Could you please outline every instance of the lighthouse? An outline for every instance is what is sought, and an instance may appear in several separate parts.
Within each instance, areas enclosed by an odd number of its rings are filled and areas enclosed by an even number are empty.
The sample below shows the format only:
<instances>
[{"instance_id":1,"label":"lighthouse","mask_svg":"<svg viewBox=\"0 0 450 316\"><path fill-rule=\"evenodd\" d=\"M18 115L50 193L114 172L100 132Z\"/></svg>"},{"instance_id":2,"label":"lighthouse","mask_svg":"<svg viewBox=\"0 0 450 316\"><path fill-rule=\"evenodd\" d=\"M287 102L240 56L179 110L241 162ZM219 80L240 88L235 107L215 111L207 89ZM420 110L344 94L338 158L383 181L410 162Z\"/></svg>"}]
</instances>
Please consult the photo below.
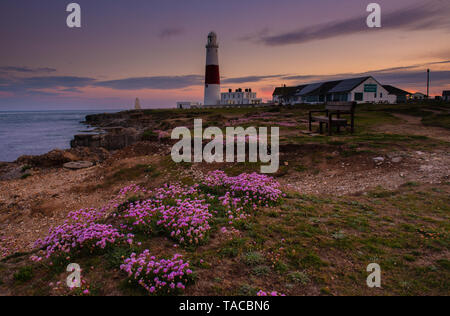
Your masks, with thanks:
<instances>
[{"instance_id":1,"label":"lighthouse","mask_svg":"<svg viewBox=\"0 0 450 316\"><path fill-rule=\"evenodd\" d=\"M221 99L220 94L220 75L219 68L218 47L217 37L216 33L212 32L208 35L208 41L206 47L207 52L206 57L205 89L204 104L206 106L211 105L215 105L219 104Z\"/></svg>"}]
</instances>

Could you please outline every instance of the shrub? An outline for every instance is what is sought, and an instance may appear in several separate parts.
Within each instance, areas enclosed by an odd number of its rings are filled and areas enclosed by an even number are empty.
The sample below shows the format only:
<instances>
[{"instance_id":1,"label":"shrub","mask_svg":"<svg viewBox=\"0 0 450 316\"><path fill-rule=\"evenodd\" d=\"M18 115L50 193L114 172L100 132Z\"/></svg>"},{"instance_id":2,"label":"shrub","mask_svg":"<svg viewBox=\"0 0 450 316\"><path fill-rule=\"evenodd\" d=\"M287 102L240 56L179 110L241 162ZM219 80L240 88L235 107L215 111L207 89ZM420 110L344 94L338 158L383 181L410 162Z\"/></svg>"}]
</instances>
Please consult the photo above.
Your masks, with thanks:
<instances>
[{"instance_id":1,"label":"shrub","mask_svg":"<svg viewBox=\"0 0 450 316\"><path fill-rule=\"evenodd\" d=\"M208 238L211 227L208 221L213 217L209 210L209 206L204 200L200 200L188 198L180 199L172 199L178 194L187 195L187 192L174 187L171 187L166 190L159 190L156 194L157 198L130 204L128 208L121 217L126 219L129 227L134 231L144 232L149 234L155 231L163 231L170 237L181 244L190 245L198 245L204 243Z\"/></svg>"},{"instance_id":2,"label":"shrub","mask_svg":"<svg viewBox=\"0 0 450 316\"><path fill-rule=\"evenodd\" d=\"M134 252L129 259L128 257L120 268L127 273L129 278L137 285L142 286L150 295L172 295L180 293L188 285L193 282L193 273L189 268L189 263L185 263L181 258L182 256L177 254L171 259L158 261L154 256L150 256L150 250L146 250L138 256Z\"/></svg>"},{"instance_id":3,"label":"shrub","mask_svg":"<svg viewBox=\"0 0 450 316\"><path fill-rule=\"evenodd\" d=\"M200 244L207 239L211 228L208 222L212 217L212 214L208 210L209 205L200 200L185 199L176 201L176 206L161 208L161 218L157 223L157 225L162 225L170 236L182 244Z\"/></svg>"},{"instance_id":4,"label":"shrub","mask_svg":"<svg viewBox=\"0 0 450 316\"><path fill-rule=\"evenodd\" d=\"M50 229L49 234L42 240L37 240L34 247L41 248L45 248L46 252L46 257L49 258L53 255L61 255L80 252L82 250L87 250L92 252L94 250L102 250L109 246L117 242L124 242L125 236L111 225L101 224L95 223L104 215L101 211L99 212L94 209L85 210L83 209L69 214L69 219L65 221L62 225ZM132 238L132 235L128 235L128 238Z\"/></svg>"}]
</instances>

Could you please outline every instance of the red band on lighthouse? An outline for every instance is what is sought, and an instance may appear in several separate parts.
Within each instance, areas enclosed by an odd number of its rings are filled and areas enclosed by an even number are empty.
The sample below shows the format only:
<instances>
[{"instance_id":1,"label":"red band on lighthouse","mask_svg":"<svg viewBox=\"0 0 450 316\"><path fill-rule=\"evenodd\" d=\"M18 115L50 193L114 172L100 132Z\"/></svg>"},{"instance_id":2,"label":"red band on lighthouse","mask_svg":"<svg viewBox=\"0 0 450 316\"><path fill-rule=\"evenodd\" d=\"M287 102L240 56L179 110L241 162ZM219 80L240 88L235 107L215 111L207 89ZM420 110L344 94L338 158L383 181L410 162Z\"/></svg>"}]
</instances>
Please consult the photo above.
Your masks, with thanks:
<instances>
[{"instance_id":1,"label":"red band on lighthouse","mask_svg":"<svg viewBox=\"0 0 450 316\"><path fill-rule=\"evenodd\" d=\"M219 66L215 65L207 65L206 68L205 83L206 85L210 85L215 84L220 85L220 77Z\"/></svg>"}]
</instances>

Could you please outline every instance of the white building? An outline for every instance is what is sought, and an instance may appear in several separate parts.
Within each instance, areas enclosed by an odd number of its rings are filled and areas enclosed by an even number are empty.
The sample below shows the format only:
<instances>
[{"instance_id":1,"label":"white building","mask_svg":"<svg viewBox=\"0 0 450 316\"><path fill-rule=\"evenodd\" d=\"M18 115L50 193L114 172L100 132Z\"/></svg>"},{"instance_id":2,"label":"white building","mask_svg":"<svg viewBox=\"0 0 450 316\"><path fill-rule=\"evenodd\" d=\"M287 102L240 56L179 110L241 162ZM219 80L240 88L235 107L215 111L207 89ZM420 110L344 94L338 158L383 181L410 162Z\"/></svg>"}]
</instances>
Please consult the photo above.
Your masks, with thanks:
<instances>
[{"instance_id":1,"label":"white building","mask_svg":"<svg viewBox=\"0 0 450 316\"><path fill-rule=\"evenodd\" d=\"M261 98L257 98L257 94L256 92L252 92L252 89L245 89L245 92L241 89L237 89L234 93L231 88L227 93L221 93L221 105L257 105L262 103L262 99Z\"/></svg>"},{"instance_id":2,"label":"white building","mask_svg":"<svg viewBox=\"0 0 450 316\"><path fill-rule=\"evenodd\" d=\"M136 98L135 103L135 110L140 110L142 109L139 98Z\"/></svg>"},{"instance_id":3,"label":"white building","mask_svg":"<svg viewBox=\"0 0 450 316\"><path fill-rule=\"evenodd\" d=\"M201 103L197 102L177 102L177 108L180 109L186 109L199 108L203 105Z\"/></svg>"},{"instance_id":4,"label":"white building","mask_svg":"<svg viewBox=\"0 0 450 316\"><path fill-rule=\"evenodd\" d=\"M320 104L328 102L346 102L369 103L395 103L398 97L390 94L377 80L370 76L364 77L317 83L302 85L295 87L282 87L276 88L273 94L273 102L281 104Z\"/></svg>"}]
</instances>

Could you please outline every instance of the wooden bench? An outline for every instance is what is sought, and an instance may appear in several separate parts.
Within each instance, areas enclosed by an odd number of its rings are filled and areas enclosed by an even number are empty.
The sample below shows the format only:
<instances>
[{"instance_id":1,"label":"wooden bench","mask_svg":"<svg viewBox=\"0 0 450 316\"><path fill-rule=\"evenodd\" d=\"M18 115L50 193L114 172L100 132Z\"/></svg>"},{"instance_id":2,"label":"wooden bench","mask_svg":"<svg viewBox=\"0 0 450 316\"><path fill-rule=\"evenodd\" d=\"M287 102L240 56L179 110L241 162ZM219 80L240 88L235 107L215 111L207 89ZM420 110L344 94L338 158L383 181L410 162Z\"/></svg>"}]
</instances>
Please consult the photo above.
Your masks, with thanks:
<instances>
[{"instance_id":1,"label":"wooden bench","mask_svg":"<svg viewBox=\"0 0 450 316\"><path fill-rule=\"evenodd\" d=\"M312 122L319 122L320 126L320 133L323 134L323 125L326 124L328 131L328 135L332 136L332 128L335 127L337 128L337 132L339 133L341 127L347 127L349 124L348 119L344 118L341 118L341 115L350 115L350 119L351 133L354 133L354 121L356 102L331 102L326 104L325 110L315 110L309 112L309 130L312 131ZM314 116L315 113L324 113L324 116Z\"/></svg>"}]
</instances>

